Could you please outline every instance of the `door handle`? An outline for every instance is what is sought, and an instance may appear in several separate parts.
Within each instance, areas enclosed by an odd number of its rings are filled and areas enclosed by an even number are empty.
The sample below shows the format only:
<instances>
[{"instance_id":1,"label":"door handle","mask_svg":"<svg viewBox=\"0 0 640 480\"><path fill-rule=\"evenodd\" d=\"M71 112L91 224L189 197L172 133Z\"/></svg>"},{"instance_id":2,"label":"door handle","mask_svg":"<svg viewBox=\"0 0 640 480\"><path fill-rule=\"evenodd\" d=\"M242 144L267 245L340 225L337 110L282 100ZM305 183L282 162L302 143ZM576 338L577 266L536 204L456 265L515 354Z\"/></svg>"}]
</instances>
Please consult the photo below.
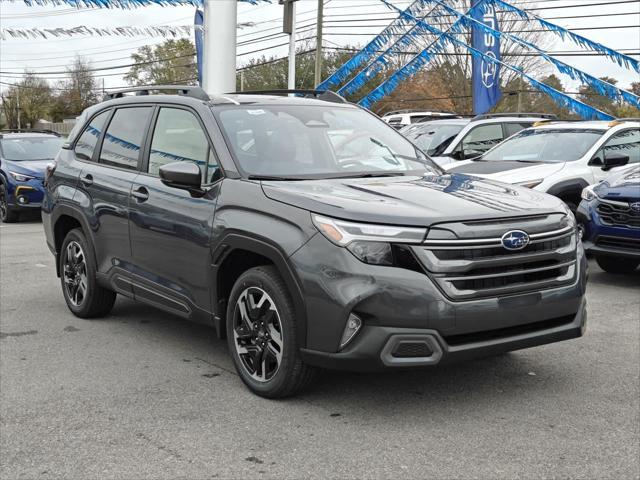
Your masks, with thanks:
<instances>
[{"instance_id":1,"label":"door handle","mask_svg":"<svg viewBox=\"0 0 640 480\"><path fill-rule=\"evenodd\" d=\"M85 186L87 187L92 185L94 183L93 178L94 177L90 174L85 174L81 179L81 183Z\"/></svg>"},{"instance_id":2,"label":"door handle","mask_svg":"<svg viewBox=\"0 0 640 480\"><path fill-rule=\"evenodd\" d=\"M149 197L149 192L146 187L143 186L142 185L132 191L132 196L137 199L138 202L142 202L146 201Z\"/></svg>"}]
</instances>

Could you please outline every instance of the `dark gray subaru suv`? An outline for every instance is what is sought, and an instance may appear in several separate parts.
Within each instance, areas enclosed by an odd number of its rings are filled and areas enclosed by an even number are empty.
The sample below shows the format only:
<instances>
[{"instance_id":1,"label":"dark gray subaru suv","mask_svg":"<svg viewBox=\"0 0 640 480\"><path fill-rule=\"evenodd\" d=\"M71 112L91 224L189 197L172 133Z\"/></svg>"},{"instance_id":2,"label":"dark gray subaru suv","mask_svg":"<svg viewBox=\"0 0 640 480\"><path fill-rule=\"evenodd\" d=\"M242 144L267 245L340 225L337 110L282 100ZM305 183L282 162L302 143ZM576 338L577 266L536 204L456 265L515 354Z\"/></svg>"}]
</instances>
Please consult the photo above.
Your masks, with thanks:
<instances>
[{"instance_id":1,"label":"dark gray subaru suv","mask_svg":"<svg viewBox=\"0 0 640 480\"><path fill-rule=\"evenodd\" d=\"M560 199L538 192L465 175L445 174L416 147L375 116L329 92L273 92L210 97L197 87L169 86L112 95L112 99L86 110L47 176L43 216L48 245L56 257L63 294L70 311L82 318L108 314L118 293L185 318L214 325L219 336L227 338L230 353L240 377L252 391L267 398L292 395L311 380L315 367L367 370L430 366L580 337L586 324L585 298L586 264L573 216Z\"/></svg>"}]
</instances>

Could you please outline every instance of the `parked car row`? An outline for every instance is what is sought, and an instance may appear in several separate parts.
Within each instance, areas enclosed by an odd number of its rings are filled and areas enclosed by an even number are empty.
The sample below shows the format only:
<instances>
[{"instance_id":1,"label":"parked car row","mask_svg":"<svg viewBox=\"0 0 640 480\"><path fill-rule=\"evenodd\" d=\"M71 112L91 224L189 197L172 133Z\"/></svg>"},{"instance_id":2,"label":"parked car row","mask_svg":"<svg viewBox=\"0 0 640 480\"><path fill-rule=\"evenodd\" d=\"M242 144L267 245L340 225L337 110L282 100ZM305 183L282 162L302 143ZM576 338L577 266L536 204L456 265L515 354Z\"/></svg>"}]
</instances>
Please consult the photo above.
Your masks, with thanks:
<instances>
[{"instance_id":1,"label":"parked car row","mask_svg":"<svg viewBox=\"0 0 640 480\"><path fill-rule=\"evenodd\" d=\"M329 92L290 91L210 96L199 88L170 86L161 88L178 94L153 95L149 88L134 88L86 110L46 172L35 170L4 191L7 204L15 208L17 187L37 179L43 185L42 216L47 243L55 259L63 297L71 313L85 319L109 314L118 294L213 327L226 342L239 377L256 394L273 398L293 395L310 382L316 368L374 370L426 367L581 337L586 329L586 257L579 232L583 232L589 248L600 248L601 266L617 256L608 238L620 238L620 231L637 228L632 184L638 177L632 175L584 190L584 222L601 222L600 228L585 226L579 231L568 197L547 195L545 180L591 153L599 155L598 169L608 171L632 160L619 154L633 148L635 123L573 125L572 132L542 116L468 118L446 147L465 153L443 170L421 149L369 112ZM516 185L498 181L491 175L537 168ZM16 161L2 162L3 176L16 174ZM462 161L471 152L485 152L475 161ZM479 165L494 168L481 172L463 171ZM606 210L627 203L628 211ZM515 135L496 145L512 128ZM502 148L522 141L511 153Z\"/></svg>"}]
</instances>

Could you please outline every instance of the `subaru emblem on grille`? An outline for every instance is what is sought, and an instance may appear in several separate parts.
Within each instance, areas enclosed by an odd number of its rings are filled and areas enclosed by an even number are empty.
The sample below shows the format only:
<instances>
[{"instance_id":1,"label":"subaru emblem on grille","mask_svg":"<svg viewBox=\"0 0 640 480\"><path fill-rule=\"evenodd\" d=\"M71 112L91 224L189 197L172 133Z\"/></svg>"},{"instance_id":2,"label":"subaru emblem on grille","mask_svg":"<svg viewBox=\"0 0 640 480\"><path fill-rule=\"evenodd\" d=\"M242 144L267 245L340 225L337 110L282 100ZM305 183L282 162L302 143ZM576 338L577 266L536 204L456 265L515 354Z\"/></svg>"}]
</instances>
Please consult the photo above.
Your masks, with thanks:
<instances>
[{"instance_id":1,"label":"subaru emblem on grille","mask_svg":"<svg viewBox=\"0 0 640 480\"><path fill-rule=\"evenodd\" d=\"M519 230L513 230L506 233L501 237L501 241L504 248L508 250L519 250L524 248L528 245L530 240L529 236L526 232Z\"/></svg>"},{"instance_id":2,"label":"subaru emblem on grille","mask_svg":"<svg viewBox=\"0 0 640 480\"><path fill-rule=\"evenodd\" d=\"M635 203L630 203L630 209L634 212L640 213L640 202L633 202Z\"/></svg>"}]
</instances>

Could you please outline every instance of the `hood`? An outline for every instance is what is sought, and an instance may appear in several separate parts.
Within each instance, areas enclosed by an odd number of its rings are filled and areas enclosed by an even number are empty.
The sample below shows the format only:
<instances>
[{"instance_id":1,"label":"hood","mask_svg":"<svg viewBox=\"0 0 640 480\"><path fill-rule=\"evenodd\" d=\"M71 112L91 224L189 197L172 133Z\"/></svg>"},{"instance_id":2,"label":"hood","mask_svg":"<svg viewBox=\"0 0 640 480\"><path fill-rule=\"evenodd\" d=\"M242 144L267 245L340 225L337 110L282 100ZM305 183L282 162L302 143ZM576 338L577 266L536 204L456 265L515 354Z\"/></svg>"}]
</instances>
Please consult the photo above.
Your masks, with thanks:
<instances>
[{"instance_id":1,"label":"hood","mask_svg":"<svg viewBox=\"0 0 640 480\"><path fill-rule=\"evenodd\" d=\"M385 177L370 179L336 179L293 181L262 181L264 194L271 199L308 210L312 212L338 218L363 222L400 225L429 226L436 223L472 219L513 217L553 211L564 212L561 200L537 191L513 186L462 174L394 177Z\"/></svg>"},{"instance_id":2,"label":"hood","mask_svg":"<svg viewBox=\"0 0 640 480\"><path fill-rule=\"evenodd\" d=\"M616 172L605 180L596 186L594 190L600 198L623 201L635 202L640 200L640 166L633 166L635 167L625 169L621 172Z\"/></svg>"},{"instance_id":3,"label":"hood","mask_svg":"<svg viewBox=\"0 0 640 480\"><path fill-rule=\"evenodd\" d=\"M446 168L450 172L470 174L485 178L488 178L509 183L517 183L530 181L547 178L563 169L566 163L534 163L511 161L465 161Z\"/></svg>"},{"instance_id":4,"label":"hood","mask_svg":"<svg viewBox=\"0 0 640 480\"><path fill-rule=\"evenodd\" d=\"M45 171L48 164L52 163L52 160L34 160L16 161L2 160L2 166L3 170L11 171L40 178L44 178Z\"/></svg>"}]
</instances>

